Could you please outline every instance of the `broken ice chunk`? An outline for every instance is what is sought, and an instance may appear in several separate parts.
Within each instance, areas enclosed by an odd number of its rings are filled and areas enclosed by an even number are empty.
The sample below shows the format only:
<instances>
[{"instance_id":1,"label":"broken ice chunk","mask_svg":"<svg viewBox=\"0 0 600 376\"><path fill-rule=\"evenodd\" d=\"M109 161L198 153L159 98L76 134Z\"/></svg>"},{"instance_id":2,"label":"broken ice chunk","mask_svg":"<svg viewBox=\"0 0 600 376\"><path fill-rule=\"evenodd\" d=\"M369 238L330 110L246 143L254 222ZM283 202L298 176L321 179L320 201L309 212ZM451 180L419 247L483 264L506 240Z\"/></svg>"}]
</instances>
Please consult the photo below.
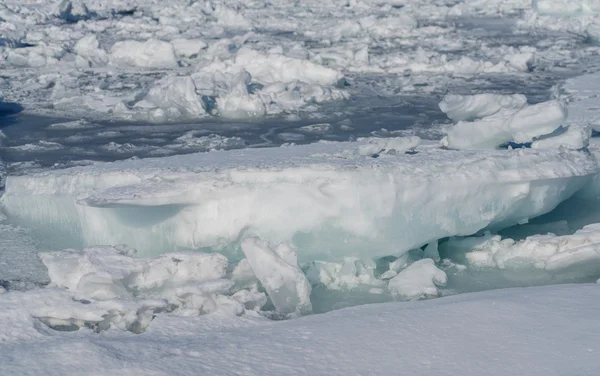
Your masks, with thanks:
<instances>
[{"instance_id":1,"label":"broken ice chunk","mask_svg":"<svg viewBox=\"0 0 600 376\"><path fill-rule=\"evenodd\" d=\"M369 138L362 138L358 140L359 142L358 150L360 155L367 156L373 156L381 154L401 154L414 149L421 144L421 139L416 136L411 136L409 137L377 138L373 137Z\"/></svg>"},{"instance_id":2,"label":"broken ice chunk","mask_svg":"<svg viewBox=\"0 0 600 376\"><path fill-rule=\"evenodd\" d=\"M297 265L295 252L288 245L280 246L274 251L268 243L257 238L248 238L242 242L241 246L253 271L266 290L277 311L285 314L294 313L305 314L313 310L310 300L311 286L304 274Z\"/></svg>"},{"instance_id":3,"label":"broken ice chunk","mask_svg":"<svg viewBox=\"0 0 600 376\"><path fill-rule=\"evenodd\" d=\"M423 259L413 263L407 268L401 271L396 277L392 278L389 282L388 288L395 297L405 300L417 300L440 296L437 286L445 286L447 282L447 276L445 272L437 268L432 259Z\"/></svg>"}]
</instances>

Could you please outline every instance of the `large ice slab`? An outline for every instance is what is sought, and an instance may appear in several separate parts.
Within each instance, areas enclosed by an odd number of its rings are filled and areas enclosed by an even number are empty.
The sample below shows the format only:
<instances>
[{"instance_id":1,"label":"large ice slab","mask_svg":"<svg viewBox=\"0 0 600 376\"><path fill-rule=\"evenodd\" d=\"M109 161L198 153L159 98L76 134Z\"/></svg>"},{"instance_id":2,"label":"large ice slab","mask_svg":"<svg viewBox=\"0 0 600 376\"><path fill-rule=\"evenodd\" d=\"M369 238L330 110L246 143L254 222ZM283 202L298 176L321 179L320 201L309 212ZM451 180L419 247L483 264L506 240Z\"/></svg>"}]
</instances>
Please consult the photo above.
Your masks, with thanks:
<instances>
[{"instance_id":1,"label":"large ice slab","mask_svg":"<svg viewBox=\"0 0 600 376\"><path fill-rule=\"evenodd\" d=\"M323 142L301 146L205 153L156 159L132 160L8 177L0 205L11 220L63 234L68 246L127 243L147 255L182 249L213 249L231 255L241 256L239 241L254 235L272 244L290 242L297 248L299 261L341 259L352 256L363 258L399 254L447 236L469 235L488 227L499 228L525 222L530 218L546 213L581 188L598 169L595 161L588 153L568 150L528 150L472 152L443 150L434 145L422 145L410 154L385 153L376 158L360 155L360 146L367 141L340 143Z\"/></svg>"}]
</instances>

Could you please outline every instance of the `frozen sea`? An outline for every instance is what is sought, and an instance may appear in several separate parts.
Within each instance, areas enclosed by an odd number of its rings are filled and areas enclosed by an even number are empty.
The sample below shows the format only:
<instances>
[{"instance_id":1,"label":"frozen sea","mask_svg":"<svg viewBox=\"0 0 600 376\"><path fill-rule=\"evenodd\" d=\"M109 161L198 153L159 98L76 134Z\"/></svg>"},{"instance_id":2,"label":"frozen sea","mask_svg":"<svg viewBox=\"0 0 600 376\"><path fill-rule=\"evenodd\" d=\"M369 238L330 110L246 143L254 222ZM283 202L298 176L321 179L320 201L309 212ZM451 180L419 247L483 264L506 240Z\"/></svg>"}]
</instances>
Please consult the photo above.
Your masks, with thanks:
<instances>
[{"instance_id":1,"label":"frozen sea","mask_svg":"<svg viewBox=\"0 0 600 376\"><path fill-rule=\"evenodd\" d=\"M13 375L279 375L436 375L595 375L600 365L597 315L600 274L600 105L600 7L595 0L454 0L242 1L74 0L2 0L0 10L0 374Z\"/></svg>"}]
</instances>

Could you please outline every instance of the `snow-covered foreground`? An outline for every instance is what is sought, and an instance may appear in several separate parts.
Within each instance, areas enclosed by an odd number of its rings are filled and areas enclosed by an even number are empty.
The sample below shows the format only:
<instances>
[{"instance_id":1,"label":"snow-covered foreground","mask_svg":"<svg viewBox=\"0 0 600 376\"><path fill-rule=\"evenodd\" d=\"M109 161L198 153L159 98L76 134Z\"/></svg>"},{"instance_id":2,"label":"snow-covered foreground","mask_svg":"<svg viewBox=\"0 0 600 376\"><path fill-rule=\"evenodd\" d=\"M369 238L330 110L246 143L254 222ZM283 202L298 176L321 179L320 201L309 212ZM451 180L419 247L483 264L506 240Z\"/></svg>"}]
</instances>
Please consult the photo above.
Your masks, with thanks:
<instances>
[{"instance_id":1,"label":"snow-covered foreground","mask_svg":"<svg viewBox=\"0 0 600 376\"><path fill-rule=\"evenodd\" d=\"M278 374L301 375L413 375L418 374L467 375L596 375L600 365L597 311L600 307L600 287L593 285L563 285L537 288L500 290L449 297L424 302L390 303L348 308L329 313L280 322L251 317L231 319L217 317L186 318L158 315L146 332L138 335L127 332L103 332L97 335L90 329L68 332L50 330L37 316L41 312L73 303L71 299L37 291L0 294L0 361L3 373L9 375L106 375L116 373L123 375L273 375Z\"/></svg>"}]
</instances>

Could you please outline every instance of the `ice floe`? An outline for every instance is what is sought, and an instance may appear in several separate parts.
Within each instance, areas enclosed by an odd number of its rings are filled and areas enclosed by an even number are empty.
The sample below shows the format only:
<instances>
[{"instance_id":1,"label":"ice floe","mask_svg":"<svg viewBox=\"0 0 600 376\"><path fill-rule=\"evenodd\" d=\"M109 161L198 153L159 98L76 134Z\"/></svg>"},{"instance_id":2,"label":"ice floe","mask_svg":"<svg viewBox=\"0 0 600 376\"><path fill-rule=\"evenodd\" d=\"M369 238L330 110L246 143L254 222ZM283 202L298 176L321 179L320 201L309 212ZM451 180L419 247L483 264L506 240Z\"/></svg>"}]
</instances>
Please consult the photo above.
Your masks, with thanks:
<instances>
[{"instance_id":1,"label":"ice floe","mask_svg":"<svg viewBox=\"0 0 600 376\"><path fill-rule=\"evenodd\" d=\"M87 246L99 244L127 244L148 255L179 249L214 249L229 255L242 254L237 241L248 236L257 236L273 245L290 241L297 249L299 262L341 260L345 257L369 258L403 253L447 236L469 235L486 228L500 228L524 222L549 211L583 187L599 171L595 159L587 152L563 149L527 149L478 152L442 150L432 143L421 144L411 153L381 153L378 158L361 155L361 142L332 143L320 142L314 144L281 148L235 150L152 159L132 160L8 177L0 205L8 217L38 228L52 228L66 234L64 246ZM396 139L390 149L414 144L409 140Z\"/></svg>"},{"instance_id":2,"label":"ice floe","mask_svg":"<svg viewBox=\"0 0 600 376\"><path fill-rule=\"evenodd\" d=\"M454 96L446 97L440 104L440 108L444 111L450 111L450 118L469 119L473 121L460 120L453 126L447 129L447 135L442 141L442 145L455 149L495 149L508 142L523 143L531 142L542 136L551 134L564 124L567 117L567 111L566 106L555 100L531 105L527 105L521 96L478 95L474 96ZM585 140L581 140L579 144L586 143L589 136Z\"/></svg>"}]
</instances>

